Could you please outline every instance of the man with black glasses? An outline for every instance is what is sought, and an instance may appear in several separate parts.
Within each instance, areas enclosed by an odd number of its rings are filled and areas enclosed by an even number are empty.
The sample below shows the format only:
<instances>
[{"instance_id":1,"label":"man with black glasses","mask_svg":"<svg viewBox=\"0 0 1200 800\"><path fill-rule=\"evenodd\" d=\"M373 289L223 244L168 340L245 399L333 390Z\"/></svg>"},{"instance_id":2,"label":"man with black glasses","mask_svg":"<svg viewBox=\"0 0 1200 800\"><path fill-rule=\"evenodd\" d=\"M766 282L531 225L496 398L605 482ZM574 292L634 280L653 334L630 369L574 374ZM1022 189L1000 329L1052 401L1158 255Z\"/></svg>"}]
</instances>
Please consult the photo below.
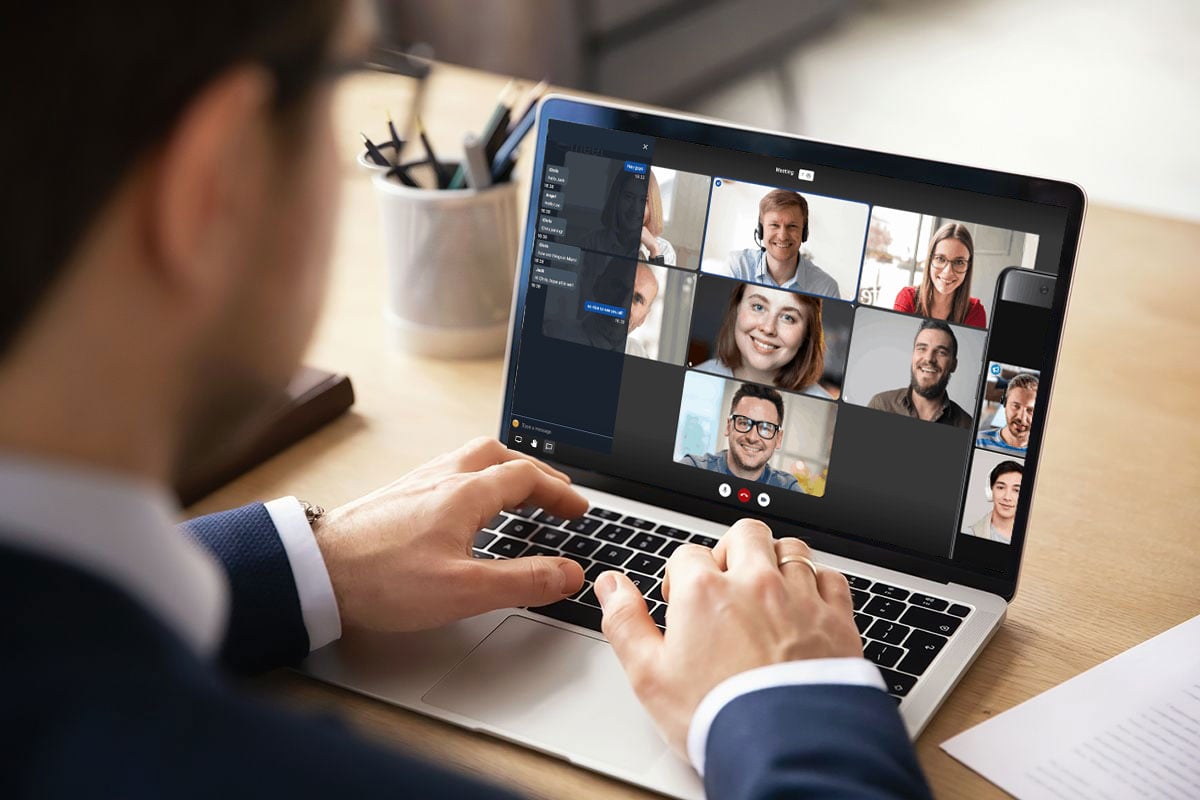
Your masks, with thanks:
<instances>
[{"instance_id":1,"label":"man with black glasses","mask_svg":"<svg viewBox=\"0 0 1200 800\"><path fill-rule=\"evenodd\" d=\"M782 396L774 389L746 382L734 394L726 423L727 449L714 454L685 455L679 463L794 491L803 492L795 477L789 473L772 468L768 462L780 444L784 411Z\"/></svg>"}]
</instances>

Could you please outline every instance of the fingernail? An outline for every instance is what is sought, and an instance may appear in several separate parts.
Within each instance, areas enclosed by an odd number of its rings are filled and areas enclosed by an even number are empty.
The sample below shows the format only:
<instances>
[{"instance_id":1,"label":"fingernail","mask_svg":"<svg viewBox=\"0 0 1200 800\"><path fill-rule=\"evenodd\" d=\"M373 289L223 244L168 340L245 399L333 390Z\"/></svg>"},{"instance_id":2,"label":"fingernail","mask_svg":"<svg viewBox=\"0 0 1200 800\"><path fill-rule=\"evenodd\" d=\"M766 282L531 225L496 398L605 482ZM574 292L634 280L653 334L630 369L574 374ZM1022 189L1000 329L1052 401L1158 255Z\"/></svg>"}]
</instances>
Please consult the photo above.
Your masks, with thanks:
<instances>
[{"instance_id":1,"label":"fingernail","mask_svg":"<svg viewBox=\"0 0 1200 800\"><path fill-rule=\"evenodd\" d=\"M594 585L594 591L599 601L604 605L608 599L617 588L616 577L612 574L607 572L598 577Z\"/></svg>"}]
</instances>

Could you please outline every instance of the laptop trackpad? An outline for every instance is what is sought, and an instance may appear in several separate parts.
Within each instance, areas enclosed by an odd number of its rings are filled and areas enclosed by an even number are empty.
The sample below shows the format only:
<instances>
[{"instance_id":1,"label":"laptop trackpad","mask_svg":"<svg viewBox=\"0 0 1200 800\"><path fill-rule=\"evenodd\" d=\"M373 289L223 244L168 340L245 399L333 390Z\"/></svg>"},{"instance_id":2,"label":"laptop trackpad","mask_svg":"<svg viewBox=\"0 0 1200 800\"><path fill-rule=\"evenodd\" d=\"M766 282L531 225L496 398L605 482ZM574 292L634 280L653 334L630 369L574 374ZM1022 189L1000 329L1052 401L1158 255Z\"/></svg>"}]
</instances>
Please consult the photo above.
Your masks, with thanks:
<instances>
[{"instance_id":1,"label":"laptop trackpad","mask_svg":"<svg viewBox=\"0 0 1200 800\"><path fill-rule=\"evenodd\" d=\"M668 749L634 694L610 645L605 642L516 615L509 617L421 699L428 704L480 721L500 733L510 734L538 748L557 753L568 752L639 772L644 771Z\"/></svg>"}]
</instances>

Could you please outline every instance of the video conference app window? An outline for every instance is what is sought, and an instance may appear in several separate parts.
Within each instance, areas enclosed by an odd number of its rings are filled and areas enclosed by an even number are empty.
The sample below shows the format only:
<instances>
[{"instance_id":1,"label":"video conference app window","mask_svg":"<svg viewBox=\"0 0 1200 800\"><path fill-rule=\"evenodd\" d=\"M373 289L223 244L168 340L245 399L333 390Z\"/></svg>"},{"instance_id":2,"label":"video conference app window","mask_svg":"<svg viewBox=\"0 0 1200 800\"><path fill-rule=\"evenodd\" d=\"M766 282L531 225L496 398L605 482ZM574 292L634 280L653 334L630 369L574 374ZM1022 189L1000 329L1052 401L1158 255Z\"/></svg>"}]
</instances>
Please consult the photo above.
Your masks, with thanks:
<instances>
[{"instance_id":1,"label":"video conference app window","mask_svg":"<svg viewBox=\"0 0 1200 800\"><path fill-rule=\"evenodd\" d=\"M982 437L996 437L1002 412L992 386L1020 368L1000 364L1004 376L985 375L984 356L998 274L1004 267L1031 268L1038 254L1038 236L933 214L880 206L791 187L699 174L694 160L687 167L617 158L592 146L566 145L557 160L550 146L544 180L541 213L535 245L532 278L547 299L540 308L531 290L525 318L543 337L578 346L554 373L579 375L574 394L598 407L623 377L603 364L623 363L629 379L621 391L620 462L605 465L614 473L708 497L729 476L770 493L772 514L945 557L951 555L957 533L1004 531L1002 514L981 528L969 498L984 497L974 465L989 451ZM563 265L550 244L578 248L573 286L554 285L544 268ZM739 391L755 413L739 413Z\"/></svg>"}]
</instances>

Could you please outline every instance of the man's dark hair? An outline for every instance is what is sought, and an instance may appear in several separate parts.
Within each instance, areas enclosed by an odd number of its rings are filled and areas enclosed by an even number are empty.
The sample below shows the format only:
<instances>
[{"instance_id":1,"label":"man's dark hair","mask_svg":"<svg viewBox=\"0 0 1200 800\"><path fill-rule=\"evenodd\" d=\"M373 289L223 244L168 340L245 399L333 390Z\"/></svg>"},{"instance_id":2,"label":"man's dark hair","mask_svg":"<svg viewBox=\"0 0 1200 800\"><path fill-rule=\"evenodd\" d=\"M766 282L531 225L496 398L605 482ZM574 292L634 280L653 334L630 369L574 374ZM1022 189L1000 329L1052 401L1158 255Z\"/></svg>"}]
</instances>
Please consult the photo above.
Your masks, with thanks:
<instances>
[{"instance_id":1,"label":"man's dark hair","mask_svg":"<svg viewBox=\"0 0 1200 800\"><path fill-rule=\"evenodd\" d=\"M1023 466L1018 462L1011 460L1007 460L999 463L991 470L989 477L989 486L994 486L999 477L1005 474L1016 472L1023 475Z\"/></svg>"},{"instance_id":2,"label":"man's dark hair","mask_svg":"<svg viewBox=\"0 0 1200 800\"><path fill-rule=\"evenodd\" d=\"M4 356L57 280L101 208L134 165L161 143L187 105L209 82L234 65L245 63L264 65L274 78L274 107L282 119L305 98L323 70L323 60L344 5L336 0L242 0L236 3L172 3L159 0L124 0L116 3L75 2L17 3L7 8L0 43L0 104L7 118L0 146L0 174L5 182L0 197L0 237L5 249L0 285L5 307L0 319L0 357Z\"/></svg>"},{"instance_id":3,"label":"man's dark hair","mask_svg":"<svg viewBox=\"0 0 1200 800\"><path fill-rule=\"evenodd\" d=\"M945 321L932 319L925 319L920 326L914 338L914 342L919 337L921 332L927 330L937 330L945 333L950 337L951 343L951 351L952 357L957 358L958 350L958 346L957 339L951 327Z\"/></svg>"},{"instance_id":4,"label":"man's dark hair","mask_svg":"<svg viewBox=\"0 0 1200 800\"><path fill-rule=\"evenodd\" d=\"M773 403L778 413L778 423L781 427L784 419L784 407L781 394L774 389L756 384L743 383L733 396L729 413L733 413L741 399L748 397L756 399L764 399Z\"/></svg>"}]
</instances>

